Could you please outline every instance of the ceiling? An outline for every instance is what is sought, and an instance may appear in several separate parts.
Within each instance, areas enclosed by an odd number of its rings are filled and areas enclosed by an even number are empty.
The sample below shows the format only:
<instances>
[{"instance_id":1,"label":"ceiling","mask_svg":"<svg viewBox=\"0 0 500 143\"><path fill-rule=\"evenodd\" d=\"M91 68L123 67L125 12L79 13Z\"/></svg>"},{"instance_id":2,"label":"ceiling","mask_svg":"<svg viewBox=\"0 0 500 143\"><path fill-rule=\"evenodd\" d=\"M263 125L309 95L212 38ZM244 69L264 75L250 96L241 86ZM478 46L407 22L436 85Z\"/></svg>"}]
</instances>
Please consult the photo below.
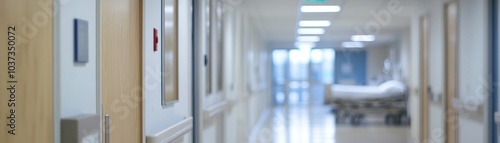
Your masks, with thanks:
<instances>
[{"instance_id":1,"label":"ceiling","mask_svg":"<svg viewBox=\"0 0 500 143\"><path fill-rule=\"evenodd\" d=\"M365 27L369 23L373 24L378 23L380 31L373 34L376 35L376 41L366 43L366 48L385 46L398 41L401 34L404 30L409 30L411 15L416 13L420 13L424 7L422 0L329 0L323 3L311 3L299 0L245 0L244 5L248 8L249 14L264 40L270 45L270 48L293 48L296 37L297 22L300 20L330 20L332 25L326 28L326 34L320 35L321 40L316 47L323 48L339 48L342 42L349 41L351 36L361 33L359 31L366 32ZM376 13L382 10L387 11L390 1L401 2L401 13L391 14L391 19L387 25L381 25L377 21L376 17L371 14L372 12ZM338 5L343 9L337 13L299 13L300 5ZM361 30L355 30L356 28Z\"/></svg>"}]
</instances>

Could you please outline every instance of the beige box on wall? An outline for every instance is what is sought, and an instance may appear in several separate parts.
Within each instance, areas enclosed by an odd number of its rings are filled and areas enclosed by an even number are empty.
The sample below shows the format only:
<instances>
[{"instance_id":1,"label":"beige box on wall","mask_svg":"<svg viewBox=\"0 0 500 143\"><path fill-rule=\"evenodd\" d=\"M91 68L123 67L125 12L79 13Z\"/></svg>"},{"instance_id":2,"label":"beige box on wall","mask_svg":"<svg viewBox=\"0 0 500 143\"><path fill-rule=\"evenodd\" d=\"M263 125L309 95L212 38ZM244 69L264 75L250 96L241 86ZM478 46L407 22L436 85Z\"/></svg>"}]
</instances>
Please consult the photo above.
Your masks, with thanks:
<instances>
[{"instance_id":1,"label":"beige box on wall","mask_svg":"<svg viewBox=\"0 0 500 143\"><path fill-rule=\"evenodd\" d=\"M61 143L92 143L99 142L100 138L100 119L98 115L77 115L79 116L68 117L70 118L65 118L61 120Z\"/></svg>"}]
</instances>

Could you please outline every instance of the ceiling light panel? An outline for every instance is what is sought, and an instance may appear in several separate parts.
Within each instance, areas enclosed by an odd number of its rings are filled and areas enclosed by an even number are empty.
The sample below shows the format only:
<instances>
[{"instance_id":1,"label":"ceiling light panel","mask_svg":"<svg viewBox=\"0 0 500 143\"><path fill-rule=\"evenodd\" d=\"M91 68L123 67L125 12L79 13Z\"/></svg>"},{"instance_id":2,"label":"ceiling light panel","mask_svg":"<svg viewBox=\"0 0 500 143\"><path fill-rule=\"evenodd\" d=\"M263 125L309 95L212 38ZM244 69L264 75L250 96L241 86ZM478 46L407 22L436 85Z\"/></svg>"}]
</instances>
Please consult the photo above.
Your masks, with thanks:
<instances>
[{"instance_id":1,"label":"ceiling light panel","mask_svg":"<svg viewBox=\"0 0 500 143\"><path fill-rule=\"evenodd\" d=\"M343 42L342 45L342 47L347 48L363 48L365 46L364 43L360 42Z\"/></svg>"},{"instance_id":2,"label":"ceiling light panel","mask_svg":"<svg viewBox=\"0 0 500 143\"><path fill-rule=\"evenodd\" d=\"M296 48L312 48L316 46L316 44L312 42L296 42L295 45Z\"/></svg>"},{"instance_id":3,"label":"ceiling light panel","mask_svg":"<svg viewBox=\"0 0 500 143\"><path fill-rule=\"evenodd\" d=\"M325 33L325 29L321 28L299 28L297 31L298 34L303 35L310 35L319 34L323 34Z\"/></svg>"},{"instance_id":4,"label":"ceiling light panel","mask_svg":"<svg viewBox=\"0 0 500 143\"><path fill-rule=\"evenodd\" d=\"M302 42L316 42L320 41L320 40L319 36L299 36L298 38L297 36L297 41Z\"/></svg>"},{"instance_id":5,"label":"ceiling light panel","mask_svg":"<svg viewBox=\"0 0 500 143\"><path fill-rule=\"evenodd\" d=\"M301 6L301 12L307 13L314 12L339 12L341 9L341 7L336 5L331 5L333 6Z\"/></svg>"},{"instance_id":6,"label":"ceiling light panel","mask_svg":"<svg viewBox=\"0 0 500 143\"><path fill-rule=\"evenodd\" d=\"M304 21L300 21L299 24L300 27L327 27L331 25L331 22L327 20L302 20Z\"/></svg>"},{"instance_id":7,"label":"ceiling light panel","mask_svg":"<svg viewBox=\"0 0 500 143\"><path fill-rule=\"evenodd\" d=\"M353 35L352 37L351 35L351 40L354 41L373 41L375 40L375 36L373 35Z\"/></svg>"}]
</instances>

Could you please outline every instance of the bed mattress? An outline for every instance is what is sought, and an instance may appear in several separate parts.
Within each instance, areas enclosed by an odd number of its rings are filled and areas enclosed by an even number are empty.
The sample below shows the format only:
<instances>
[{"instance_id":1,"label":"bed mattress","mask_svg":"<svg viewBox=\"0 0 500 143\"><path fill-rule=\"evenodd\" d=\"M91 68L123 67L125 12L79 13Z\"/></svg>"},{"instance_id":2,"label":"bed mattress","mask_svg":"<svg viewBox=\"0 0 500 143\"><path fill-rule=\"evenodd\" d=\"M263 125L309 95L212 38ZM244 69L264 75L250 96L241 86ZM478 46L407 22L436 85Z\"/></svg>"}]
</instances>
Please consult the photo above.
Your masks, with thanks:
<instances>
[{"instance_id":1,"label":"bed mattress","mask_svg":"<svg viewBox=\"0 0 500 143\"><path fill-rule=\"evenodd\" d=\"M404 96L406 86L402 83L397 81L388 81L378 86L365 86L343 85L333 85L330 87L331 93L330 98L333 98L333 100L366 100L373 99L390 98L394 98L402 96Z\"/></svg>"}]
</instances>

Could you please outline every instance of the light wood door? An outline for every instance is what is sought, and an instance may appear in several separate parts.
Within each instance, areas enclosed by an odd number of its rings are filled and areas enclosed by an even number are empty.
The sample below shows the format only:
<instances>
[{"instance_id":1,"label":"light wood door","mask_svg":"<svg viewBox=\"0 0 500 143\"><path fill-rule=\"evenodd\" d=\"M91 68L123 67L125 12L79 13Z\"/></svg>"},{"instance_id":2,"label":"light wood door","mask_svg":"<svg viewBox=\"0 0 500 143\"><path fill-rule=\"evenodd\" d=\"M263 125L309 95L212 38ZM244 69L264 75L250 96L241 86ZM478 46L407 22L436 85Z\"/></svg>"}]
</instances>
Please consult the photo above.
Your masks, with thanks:
<instances>
[{"instance_id":1,"label":"light wood door","mask_svg":"<svg viewBox=\"0 0 500 143\"><path fill-rule=\"evenodd\" d=\"M429 67L428 62L428 36L429 38L428 29L429 31L428 21L427 17L421 17L419 22L420 28L420 64L420 81L419 85L420 89L420 128L420 140L424 143L428 143L429 141L429 99L428 68Z\"/></svg>"},{"instance_id":2,"label":"light wood door","mask_svg":"<svg viewBox=\"0 0 500 143\"><path fill-rule=\"evenodd\" d=\"M49 0L40 1L22 0L0 0L0 60L0 102L0 143L54 143L53 84L53 16L52 5L53 1Z\"/></svg>"},{"instance_id":3,"label":"light wood door","mask_svg":"<svg viewBox=\"0 0 500 143\"><path fill-rule=\"evenodd\" d=\"M453 107L453 100L456 98L458 81L457 77L458 73L457 56L458 46L457 42L458 36L458 7L456 2L451 2L446 4L444 9L445 11L445 66L445 104L446 104L445 108L446 114L445 119L445 123L446 143L453 143L457 142L457 132L458 128L457 121L457 111Z\"/></svg>"},{"instance_id":4,"label":"light wood door","mask_svg":"<svg viewBox=\"0 0 500 143\"><path fill-rule=\"evenodd\" d=\"M100 5L101 15L101 41L102 45L101 66L103 117L108 114L110 117L109 126L110 131L109 139L111 143L139 143L143 141L142 106L143 97L142 93L142 0L102 0ZM103 133L103 139L107 139Z\"/></svg>"}]
</instances>

